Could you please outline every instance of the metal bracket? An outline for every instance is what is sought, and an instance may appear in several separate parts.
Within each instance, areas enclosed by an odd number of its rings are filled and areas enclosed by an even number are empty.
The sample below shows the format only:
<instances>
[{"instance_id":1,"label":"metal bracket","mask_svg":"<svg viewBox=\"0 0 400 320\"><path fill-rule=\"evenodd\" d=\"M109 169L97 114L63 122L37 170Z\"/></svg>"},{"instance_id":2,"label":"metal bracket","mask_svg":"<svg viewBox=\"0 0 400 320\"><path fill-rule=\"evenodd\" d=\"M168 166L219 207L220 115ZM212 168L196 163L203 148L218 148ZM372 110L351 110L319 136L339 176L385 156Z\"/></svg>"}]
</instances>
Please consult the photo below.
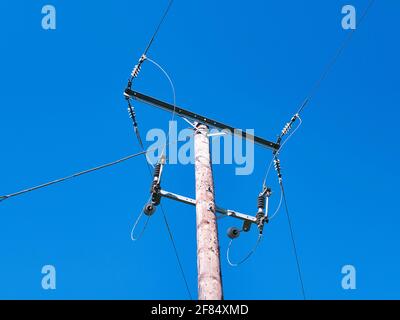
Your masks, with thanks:
<instances>
[{"instance_id":1,"label":"metal bracket","mask_svg":"<svg viewBox=\"0 0 400 320\"><path fill-rule=\"evenodd\" d=\"M254 224L258 224L258 221L256 217L255 217L231 210L222 208L218 206L216 206L215 211L224 215L242 220L250 224L252 223ZM173 200L190 205L195 206L196 206L196 200L194 199L183 196L169 192L164 190L160 190L160 196L166 198Z\"/></svg>"}]
</instances>

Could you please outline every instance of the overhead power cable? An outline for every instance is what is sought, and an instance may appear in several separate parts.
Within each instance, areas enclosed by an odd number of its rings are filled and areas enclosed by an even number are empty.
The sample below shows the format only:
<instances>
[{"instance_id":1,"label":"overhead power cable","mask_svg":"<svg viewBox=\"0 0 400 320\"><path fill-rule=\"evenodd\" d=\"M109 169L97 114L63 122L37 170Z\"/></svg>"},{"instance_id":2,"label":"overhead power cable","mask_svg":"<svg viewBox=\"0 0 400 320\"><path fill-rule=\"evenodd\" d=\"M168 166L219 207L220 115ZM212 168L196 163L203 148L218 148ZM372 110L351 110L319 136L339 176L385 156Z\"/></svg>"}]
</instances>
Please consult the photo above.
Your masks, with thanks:
<instances>
[{"instance_id":1,"label":"overhead power cable","mask_svg":"<svg viewBox=\"0 0 400 320\"><path fill-rule=\"evenodd\" d=\"M161 17L160 21L155 30L144 52L140 58L137 64L132 71L131 76L129 79L128 84L128 88L132 87L133 80L137 77L141 69L141 67L143 63L147 58L147 54L151 47L161 27L171 8L174 1L175 0L170 0L167 7L164 12L163 16Z\"/></svg>"},{"instance_id":2,"label":"overhead power cable","mask_svg":"<svg viewBox=\"0 0 400 320\"><path fill-rule=\"evenodd\" d=\"M293 117L291 121L285 125L285 126L278 140L281 140L287 134L291 131L292 127L292 123L294 123L298 118L299 122L299 123L296 127L286 139L281 143L279 148L273 155L268 167L263 181L263 186L265 187L266 186L268 177L274 163L274 161L279 155L280 154L287 143L299 129L303 122L299 115L296 115L296 117Z\"/></svg>"},{"instance_id":3,"label":"overhead power cable","mask_svg":"<svg viewBox=\"0 0 400 320\"><path fill-rule=\"evenodd\" d=\"M141 152L133 154L115 161L96 167L70 175L65 177L48 182L40 185L19 191L18 192L3 196L1 196L1 201L14 197L15 197L28 193L44 188L48 187L52 185L60 183L77 177L93 172L104 169L129 160L131 159L147 153L149 151L144 151L146 152Z\"/></svg>"},{"instance_id":4,"label":"overhead power cable","mask_svg":"<svg viewBox=\"0 0 400 320\"><path fill-rule=\"evenodd\" d=\"M162 16L160 21L155 30L152 37L149 42L144 52L144 55L148 55L147 54L153 43L162 25L170 10L173 4L174 0L170 0L168 5L164 12L163 16Z\"/></svg>"},{"instance_id":5,"label":"overhead power cable","mask_svg":"<svg viewBox=\"0 0 400 320\"><path fill-rule=\"evenodd\" d=\"M170 226L166 212L162 203L160 203L160 206L166 228L173 247L174 252L181 275L184 281L186 290L190 299L193 300L188 283L179 254L175 241L172 230ZM145 56L148 50L147 48L145 54L141 57L143 57L157 67L165 76L170 84L173 95L173 101L174 109L172 114L171 121L175 120L176 98L176 93L174 83L169 75L162 66L155 61ZM131 116L135 130L136 136L140 146L143 151L144 147L136 119L136 115L133 111L134 117ZM159 162L163 160L162 159L165 155L166 150L170 137L170 129L169 127L166 142L160 156ZM143 211L137 219L131 232L131 240L138 240L133 235L135 229L139 222L143 216ZM148 168L150 177L152 177L152 171L151 166L149 162L146 157L145 161ZM148 217L142 230L139 235L140 238L146 227L149 220L149 217ZM128 97L128 110L134 110L130 102L130 100ZM170 6L169 6L163 18L164 19L169 10ZM172 5L172 0L169 4Z\"/></svg>"},{"instance_id":6,"label":"overhead power cable","mask_svg":"<svg viewBox=\"0 0 400 320\"><path fill-rule=\"evenodd\" d=\"M295 256L296 261L296 265L298 273L299 280L301 285L301 289L302 295L304 300L306 300L306 296L305 292L303 279L301 270L300 265L298 253L296 244L291 219L289 212L286 195L283 183L280 161L276 155L274 162L278 178L284 205L287 218L293 248Z\"/></svg>"},{"instance_id":7,"label":"overhead power cable","mask_svg":"<svg viewBox=\"0 0 400 320\"><path fill-rule=\"evenodd\" d=\"M282 180L280 180L280 185L282 192L284 205L287 218L291 237L292 243L293 248L295 256L297 268L299 280L300 282L303 299L306 300L306 295L304 285L301 268L300 265L299 257L296 244L294 235L293 228L289 211L286 196L285 191Z\"/></svg>"},{"instance_id":8,"label":"overhead power cable","mask_svg":"<svg viewBox=\"0 0 400 320\"><path fill-rule=\"evenodd\" d=\"M281 153L284 146L297 131L302 124L302 120L300 117L301 114L312 99L315 95L323 82L327 77L329 73L340 57L344 50L349 44L353 36L357 29L352 29L337 50L333 57L326 66L321 75L314 84L306 98L300 106L296 114L292 118L290 122L286 124L284 129L278 139L279 145L283 137L288 131L298 118L300 122L296 128L290 135L281 145L280 149L274 154L269 164L264 178L263 185L265 186L271 169L275 158ZM360 26L369 12L375 1L376 0L370 0L366 8L363 12L360 18L357 22L357 25ZM280 203L278 209L278 211L280 207Z\"/></svg>"},{"instance_id":9,"label":"overhead power cable","mask_svg":"<svg viewBox=\"0 0 400 320\"><path fill-rule=\"evenodd\" d=\"M341 44L333 57L326 66L321 75L315 83L311 89L307 97L298 109L297 114L301 114L306 106L308 105L311 100L315 95L323 82L326 78L331 70L338 60L345 48L349 45L350 41L355 33L357 29L353 29L349 31L347 36ZM376 0L370 0L366 8L363 12L361 16L357 21L357 26L360 26L364 20L373 5Z\"/></svg>"},{"instance_id":10,"label":"overhead power cable","mask_svg":"<svg viewBox=\"0 0 400 320\"><path fill-rule=\"evenodd\" d=\"M185 284L186 290L191 301L192 300L193 300L189 287L188 283L179 254L177 248L174 237L172 231L172 230L168 221L167 216L163 207L161 203L160 207L163 214L163 218L173 247L177 261L179 267L181 272L181 274Z\"/></svg>"},{"instance_id":11,"label":"overhead power cable","mask_svg":"<svg viewBox=\"0 0 400 320\"><path fill-rule=\"evenodd\" d=\"M183 267L179 254L175 241L172 230L170 226L166 212L162 203L160 205L161 211L163 215L163 219L169 235L171 242L181 274L185 284L186 290L190 299L193 300L188 283L188 281L185 273ZM155 65L165 76L170 84L173 96L173 103L174 109L170 121L174 121L176 112L176 92L174 84L171 78L162 66L155 61L147 57L147 61L148 61ZM160 156L160 161L162 161L162 157L166 155L166 147L170 138L170 126L168 129L168 133L165 146Z\"/></svg>"},{"instance_id":12,"label":"overhead power cable","mask_svg":"<svg viewBox=\"0 0 400 320\"><path fill-rule=\"evenodd\" d=\"M158 149L159 148L156 147L143 151L125 157L112 162L107 163L87 170L83 171L58 179L39 185L10 194L6 195L0 196L0 202L11 198L19 196L41 189L57 184L61 183L74 178L81 176L110 167L111 167L142 155L149 153ZM177 141L172 141L167 144L170 145L179 142Z\"/></svg>"}]
</instances>

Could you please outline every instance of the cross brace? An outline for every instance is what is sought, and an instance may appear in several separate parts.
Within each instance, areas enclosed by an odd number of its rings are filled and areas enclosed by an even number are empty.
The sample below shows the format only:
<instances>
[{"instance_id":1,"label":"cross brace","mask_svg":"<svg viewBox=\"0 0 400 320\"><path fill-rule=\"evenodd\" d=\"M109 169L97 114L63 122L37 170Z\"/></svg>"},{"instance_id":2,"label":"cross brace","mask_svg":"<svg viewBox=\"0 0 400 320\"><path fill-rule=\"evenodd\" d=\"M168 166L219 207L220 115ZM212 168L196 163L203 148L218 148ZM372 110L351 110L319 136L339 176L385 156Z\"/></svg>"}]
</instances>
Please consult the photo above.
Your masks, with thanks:
<instances>
[{"instance_id":1,"label":"cross brace","mask_svg":"<svg viewBox=\"0 0 400 320\"><path fill-rule=\"evenodd\" d=\"M237 218L241 220L256 224L258 224L258 222L257 218L252 216L241 213L231 210L222 208L217 206L215 209L216 211L217 212L228 216ZM166 198L194 206L196 206L196 200L194 199L183 196L162 190L160 190L160 195L165 198Z\"/></svg>"},{"instance_id":2,"label":"cross brace","mask_svg":"<svg viewBox=\"0 0 400 320\"><path fill-rule=\"evenodd\" d=\"M127 88L124 93L125 97L134 99L159 108L170 112L174 112L178 115L198 122L203 123L211 127L217 128L221 130L228 131L232 134L236 135L243 138L254 142L262 146L273 150L274 151L278 151L281 145L250 134L243 131L230 126L195 113L182 108L177 106L172 105L163 101L158 100L154 98L132 90Z\"/></svg>"}]
</instances>

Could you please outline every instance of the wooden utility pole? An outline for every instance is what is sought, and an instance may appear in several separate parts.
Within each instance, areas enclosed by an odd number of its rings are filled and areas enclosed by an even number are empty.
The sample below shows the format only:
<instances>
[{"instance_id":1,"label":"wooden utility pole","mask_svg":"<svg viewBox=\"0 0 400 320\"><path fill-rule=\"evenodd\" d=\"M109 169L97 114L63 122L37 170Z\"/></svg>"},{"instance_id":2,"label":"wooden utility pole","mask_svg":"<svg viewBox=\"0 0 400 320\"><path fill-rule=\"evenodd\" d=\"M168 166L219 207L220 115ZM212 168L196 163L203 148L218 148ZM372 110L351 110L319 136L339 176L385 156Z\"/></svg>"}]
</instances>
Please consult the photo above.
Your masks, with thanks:
<instances>
[{"instance_id":1,"label":"wooden utility pole","mask_svg":"<svg viewBox=\"0 0 400 320\"><path fill-rule=\"evenodd\" d=\"M244 221L243 231L248 232L253 224L257 226L261 233L267 218L264 201L260 199L270 194L267 188L259 198L259 211L256 216L245 214L215 205L213 176L210 151L209 130L208 126L229 132L242 138L261 145L276 152L280 151L280 144L269 141L257 136L251 135L221 122L209 118L135 91L128 87L123 94L128 99L134 99L178 115L189 120L196 121L195 125L196 129L194 141L195 147L196 200L194 199L163 190L160 185L161 177L161 171L155 174L156 179L152 186L152 201L145 208L144 214L149 215L155 213L155 207L159 205L161 198L166 198L196 207L197 251L198 283L198 300L223 300L223 294L221 277L220 254L216 216L215 212ZM239 237L240 231L236 228L227 233L231 239Z\"/></svg>"},{"instance_id":2,"label":"wooden utility pole","mask_svg":"<svg viewBox=\"0 0 400 320\"><path fill-rule=\"evenodd\" d=\"M203 124L197 124L197 129L194 140L195 150L195 166L196 188L196 216L197 238L197 256L198 278L198 300L222 300L223 296L222 289L219 242L216 217L216 208L214 196L214 187L210 151L210 146L208 134L209 130L207 126Z\"/></svg>"}]
</instances>

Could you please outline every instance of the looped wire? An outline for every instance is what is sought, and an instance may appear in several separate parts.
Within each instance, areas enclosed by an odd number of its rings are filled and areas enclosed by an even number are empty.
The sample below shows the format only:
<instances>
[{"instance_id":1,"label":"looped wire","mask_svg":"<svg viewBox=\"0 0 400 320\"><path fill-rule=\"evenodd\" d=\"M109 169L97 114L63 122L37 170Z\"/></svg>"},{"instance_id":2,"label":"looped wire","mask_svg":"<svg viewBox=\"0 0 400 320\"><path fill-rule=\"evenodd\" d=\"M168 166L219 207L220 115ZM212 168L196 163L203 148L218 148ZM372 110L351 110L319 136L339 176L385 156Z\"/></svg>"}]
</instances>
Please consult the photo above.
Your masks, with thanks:
<instances>
[{"instance_id":1,"label":"looped wire","mask_svg":"<svg viewBox=\"0 0 400 320\"><path fill-rule=\"evenodd\" d=\"M255 245L254 246L248 253L244 258L237 263L233 263L230 258L230 250L234 240L236 239L231 239L227 249L227 260L230 266L233 267L237 267L244 263L245 262L254 254L258 247L262 239L262 234L259 234L258 238ZM243 231L242 229L241 233Z\"/></svg>"},{"instance_id":2,"label":"looped wire","mask_svg":"<svg viewBox=\"0 0 400 320\"><path fill-rule=\"evenodd\" d=\"M147 216L147 219L142 229L137 237L136 238L134 234L136 229L139 223L142 220L144 213L143 209L140 214L136 220L132 228L131 233L131 240L134 241L138 241L143 235L147 227L148 223L150 219L150 216Z\"/></svg>"}]
</instances>

